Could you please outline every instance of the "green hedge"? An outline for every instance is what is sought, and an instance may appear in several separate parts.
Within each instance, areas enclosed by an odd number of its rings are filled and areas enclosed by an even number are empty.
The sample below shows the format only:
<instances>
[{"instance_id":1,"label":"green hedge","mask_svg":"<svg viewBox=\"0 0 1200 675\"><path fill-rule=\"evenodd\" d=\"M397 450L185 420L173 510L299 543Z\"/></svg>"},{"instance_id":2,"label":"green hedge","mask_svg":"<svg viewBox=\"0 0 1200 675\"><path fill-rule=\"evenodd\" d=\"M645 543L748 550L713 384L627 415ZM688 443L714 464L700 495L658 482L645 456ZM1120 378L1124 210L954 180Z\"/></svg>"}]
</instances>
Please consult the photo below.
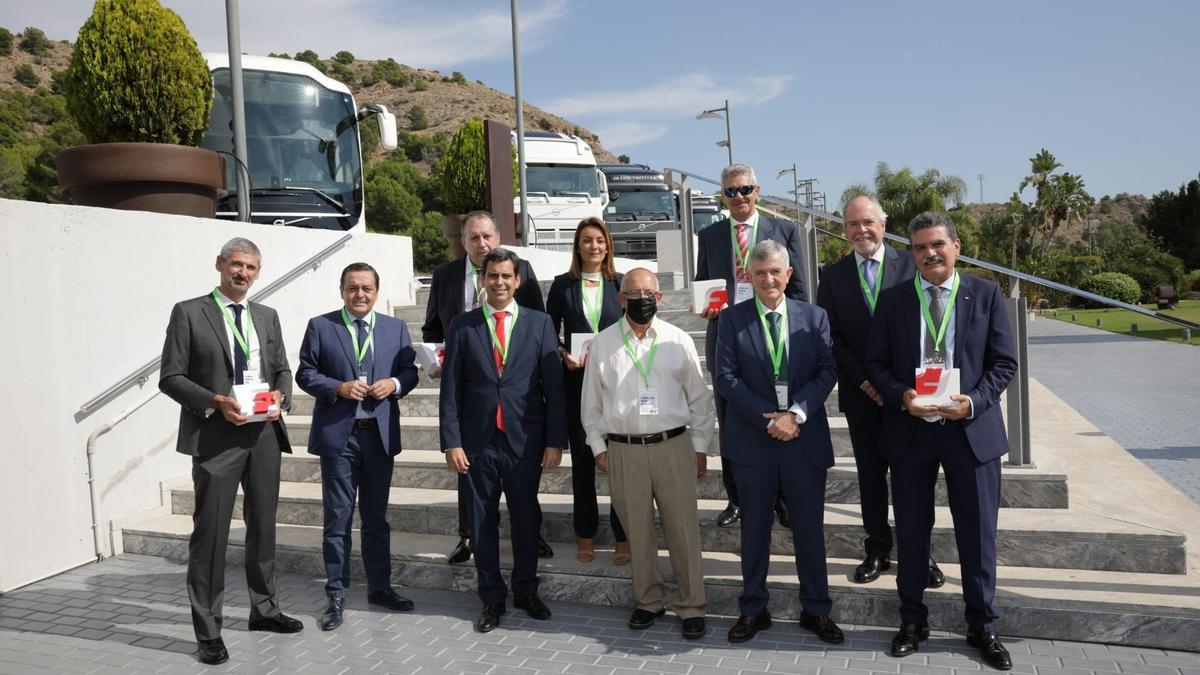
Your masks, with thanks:
<instances>
[{"instance_id":1,"label":"green hedge","mask_svg":"<svg viewBox=\"0 0 1200 675\"><path fill-rule=\"evenodd\" d=\"M1141 290L1136 280L1126 274L1115 272L1102 272L1085 278L1081 285L1081 289L1115 300L1132 304L1139 302L1141 298ZM1092 306L1105 306L1093 302Z\"/></svg>"}]
</instances>

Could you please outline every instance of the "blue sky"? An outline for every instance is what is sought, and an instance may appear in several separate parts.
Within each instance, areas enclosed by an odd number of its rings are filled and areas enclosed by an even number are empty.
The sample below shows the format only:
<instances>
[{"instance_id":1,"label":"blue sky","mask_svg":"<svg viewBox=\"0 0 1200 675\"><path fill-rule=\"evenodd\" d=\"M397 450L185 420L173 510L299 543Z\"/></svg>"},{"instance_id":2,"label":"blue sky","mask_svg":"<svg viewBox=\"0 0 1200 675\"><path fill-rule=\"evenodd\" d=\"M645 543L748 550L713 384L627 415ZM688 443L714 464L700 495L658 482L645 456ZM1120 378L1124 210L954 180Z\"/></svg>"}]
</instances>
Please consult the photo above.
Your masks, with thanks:
<instances>
[{"instance_id":1,"label":"blue sky","mask_svg":"<svg viewBox=\"0 0 1200 675\"><path fill-rule=\"evenodd\" d=\"M606 147L656 167L673 166L715 177L725 162L723 121L694 119L695 113L731 100L734 159L754 165L767 192L784 193L791 178L775 180L776 172L795 163L804 177L815 177L832 204L846 185L871 180L877 161L958 175L969 184L969 201L979 200L979 172L985 201L1005 200L1028 170L1028 159L1044 146L1071 172L1082 174L1093 197L1124 192L1149 194L1177 187L1200 172L1200 40L1200 3L1186 0L1137 3L1011 0L1001 3L951 2L696 2L521 0L523 92L527 100L597 131ZM508 2L409 0L256 0L242 3L243 50L252 53L314 49L324 56L345 48L362 58L392 57L409 65L456 71L510 93L513 87ZM92 7L80 0L46 0L36 3L2 3L0 24L15 31L30 24L55 37L72 39ZM224 5L214 0L166 0L187 22L203 49L224 49Z\"/></svg>"}]
</instances>

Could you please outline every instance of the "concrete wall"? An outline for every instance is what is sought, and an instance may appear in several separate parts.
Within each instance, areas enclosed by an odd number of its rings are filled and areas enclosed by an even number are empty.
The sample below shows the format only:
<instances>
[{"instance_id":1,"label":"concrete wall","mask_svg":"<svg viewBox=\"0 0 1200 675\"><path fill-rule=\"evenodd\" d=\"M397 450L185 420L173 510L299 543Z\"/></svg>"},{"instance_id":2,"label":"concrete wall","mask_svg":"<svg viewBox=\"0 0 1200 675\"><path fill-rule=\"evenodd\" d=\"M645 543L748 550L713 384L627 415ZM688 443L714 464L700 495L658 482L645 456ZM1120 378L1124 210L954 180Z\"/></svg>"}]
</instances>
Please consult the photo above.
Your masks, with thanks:
<instances>
[{"instance_id":1,"label":"concrete wall","mask_svg":"<svg viewBox=\"0 0 1200 675\"><path fill-rule=\"evenodd\" d=\"M4 459L0 485L0 593L94 558L85 448L90 432L157 389L157 373L88 416L77 414L81 404L160 353L166 324L173 303L207 293L219 282L213 263L222 243L235 235L249 237L264 251L260 288L340 238L342 233L122 211L0 200L0 281L9 309L0 344L7 384L0 392L0 452ZM179 405L161 395L99 440L95 476L101 499L100 521L107 549L111 523L161 506L161 481L190 474L190 459L174 452ZM406 237L357 233L347 245L264 301L278 310L293 368L307 319L340 306L338 277L344 265L361 259L375 265L381 273L380 311L413 302L411 240Z\"/></svg>"}]
</instances>

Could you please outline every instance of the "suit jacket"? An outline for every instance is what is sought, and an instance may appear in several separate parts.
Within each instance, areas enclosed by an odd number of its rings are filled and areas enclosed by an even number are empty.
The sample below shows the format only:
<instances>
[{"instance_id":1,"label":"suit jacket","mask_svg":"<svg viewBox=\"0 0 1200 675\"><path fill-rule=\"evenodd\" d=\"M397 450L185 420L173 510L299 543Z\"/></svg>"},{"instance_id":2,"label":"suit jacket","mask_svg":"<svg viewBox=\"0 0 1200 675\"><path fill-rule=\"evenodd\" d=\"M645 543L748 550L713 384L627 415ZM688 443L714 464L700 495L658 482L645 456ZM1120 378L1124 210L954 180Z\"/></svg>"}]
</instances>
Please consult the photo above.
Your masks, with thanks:
<instances>
[{"instance_id":1,"label":"suit jacket","mask_svg":"<svg viewBox=\"0 0 1200 675\"><path fill-rule=\"evenodd\" d=\"M540 458L544 447L565 448L567 443L566 416L561 359L557 350L558 343L549 315L522 306L508 340L509 351L503 377L498 374L489 328L482 309L463 313L453 321L447 342L441 382L439 407L441 447L443 451L461 446L469 457L483 451L496 428L496 407L502 404L506 436L515 453L522 458Z\"/></svg>"},{"instance_id":2,"label":"suit jacket","mask_svg":"<svg viewBox=\"0 0 1200 675\"><path fill-rule=\"evenodd\" d=\"M232 354L224 317L210 294L180 302L173 307L164 342L159 389L182 406L176 451L193 456L210 456L222 450L222 435L235 427L210 407L214 394L229 395L234 383ZM264 379L272 389L283 393L283 410L289 409L292 390L292 374L288 363L277 314L272 308L254 302L246 302L258 339ZM284 422L282 418L273 423L281 450L291 452Z\"/></svg>"},{"instance_id":3,"label":"suit jacket","mask_svg":"<svg viewBox=\"0 0 1200 675\"><path fill-rule=\"evenodd\" d=\"M787 442L778 441L769 435L763 414L776 411L777 407L773 369L755 302L743 302L720 313L717 364L715 387L728 404L724 421L727 437L739 442L722 444L722 456L736 463L754 465L769 451L799 452L805 455L815 468L826 469L834 465L834 456L824 404L837 378L827 318L824 309L799 300L786 299L788 319L788 377L789 399L805 413L806 419L797 438Z\"/></svg>"},{"instance_id":4,"label":"suit jacket","mask_svg":"<svg viewBox=\"0 0 1200 675\"><path fill-rule=\"evenodd\" d=\"M729 300L731 307L736 296L736 270L733 259L733 248L731 236L732 221L727 217L702 230L698 235L698 254L695 281L725 279ZM793 223L780 219L773 219L760 214L755 239L751 246L765 240L772 239L783 245L787 249L793 273L785 291L787 298L805 300L802 269L801 237ZM706 364L709 371L715 373L717 325L715 321L710 321L706 331Z\"/></svg>"},{"instance_id":5,"label":"suit jacket","mask_svg":"<svg viewBox=\"0 0 1200 675\"><path fill-rule=\"evenodd\" d=\"M568 272L555 277L547 297L547 311L552 321L555 332L560 338L560 343L565 349L571 350L569 342L572 333L591 333L592 329L587 318L583 301L581 280L571 278ZM619 300L620 287L624 276L618 273L615 280L602 279L603 295L600 318L600 329L606 328L621 318L624 312Z\"/></svg>"},{"instance_id":6,"label":"suit jacket","mask_svg":"<svg viewBox=\"0 0 1200 675\"><path fill-rule=\"evenodd\" d=\"M463 312L465 290L466 256L444 264L435 270L432 279L428 301L425 321L422 327L422 342L444 343L449 334L452 321ZM520 307L544 311L543 298L537 277L528 261L520 259L517 272L522 282L513 296Z\"/></svg>"},{"instance_id":7,"label":"suit jacket","mask_svg":"<svg viewBox=\"0 0 1200 675\"><path fill-rule=\"evenodd\" d=\"M340 383L357 379L357 364L352 341L339 310L313 318L309 321L299 353L300 364L296 374L296 383L316 400L313 416L308 449L311 454L322 456L337 454L344 449L349 438L359 403L350 399L338 397L337 390ZM399 380L401 388L382 402L369 397L363 405L377 420L383 447L389 455L395 455L401 451L398 400L416 387L418 376L414 362L415 354L407 327L404 321L376 312L376 322L372 346L373 360L368 377L370 383L393 377Z\"/></svg>"},{"instance_id":8,"label":"suit jacket","mask_svg":"<svg viewBox=\"0 0 1200 675\"><path fill-rule=\"evenodd\" d=\"M872 315L858 279L856 255L852 252L843 258L821 270L816 303L828 313L834 355L838 369L838 397L839 409L844 412L874 411L878 407L859 387L867 379L863 366L866 356L869 331ZM881 290L904 283L911 284L916 270L912 254L885 245Z\"/></svg>"},{"instance_id":9,"label":"suit jacket","mask_svg":"<svg viewBox=\"0 0 1200 675\"><path fill-rule=\"evenodd\" d=\"M1016 372L1017 364L1002 292L996 283L960 273L959 288L953 311L955 334L953 366L960 370L960 391L970 397L973 407L973 418L961 420L971 448L978 461L986 462L1008 453L1004 423L998 404L1000 396ZM881 294L871 326L865 368L868 378L885 399L884 415L880 437L880 454L893 464L905 457L915 425L928 423L909 414L902 406L903 393L914 386L915 370L921 362L920 333L925 329L919 315L920 307L914 284L910 282L889 288Z\"/></svg>"}]
</instances>

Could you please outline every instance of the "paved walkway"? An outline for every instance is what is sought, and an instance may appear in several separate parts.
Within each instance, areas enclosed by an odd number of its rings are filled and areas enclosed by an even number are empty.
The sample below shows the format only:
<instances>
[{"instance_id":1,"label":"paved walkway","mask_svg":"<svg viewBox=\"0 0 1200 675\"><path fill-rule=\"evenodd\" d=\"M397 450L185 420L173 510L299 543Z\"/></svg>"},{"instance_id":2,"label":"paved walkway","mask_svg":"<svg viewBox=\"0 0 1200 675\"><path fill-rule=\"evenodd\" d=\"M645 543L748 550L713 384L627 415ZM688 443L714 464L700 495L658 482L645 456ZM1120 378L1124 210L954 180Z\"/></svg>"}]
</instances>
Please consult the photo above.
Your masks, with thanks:
<instances>
[{"instance_id":1,"label":"paved walkway","mask_svg":"<svg viewBox=\"0 0 1200 675\"><path fill-rule=\"evenodd\" d=\"M742 672L847 674L852 673L980 673L981 665L961 637L939 632L916 654L899 661L883 654L894 629L845 626L848 641L840 647L826 646L791 622L780 622L747 645L731 646L725 638L731 619L709 619L709 637L694 642L681 639L678 620L669 615L650 631L632 632L625 625L629 609L553 603L554 619L540 623L511 608L499 629L486 635L473 633L471 623L480 608L475 594L409 589L418 609L409 615L367 609L362 584L354 586L344 626L332 633L319 632L314 623L323 606L323 579L287 574L280 578L281 606L306 624L299 635L248 633L246 590L240 567L227 574L225 641L231 653L231 662L210 670L195 661L189 609L184 588L185 567L152 557L125 556L89 565L0 597L0 673L18 675L42 673L188 673L211 672L266 673L556 673L607 674L651 672L715 675ZM1017 674L1135 673L1151 675L1200 675L1200 654L1091 644L1007 638Z\"/></svg>"},{"instance_id":2,"label":"paved walkway","mask_svg":"<svg viewBox=\"0 0 1200 675\"><path fill-rule=\"evenodd\" d=\"M1196 502L1200 504L1200 347L1121 335L1056 320L1039 319L1029 324L1031 375L1123 447Z\"/></svg>"}]
</instances>

